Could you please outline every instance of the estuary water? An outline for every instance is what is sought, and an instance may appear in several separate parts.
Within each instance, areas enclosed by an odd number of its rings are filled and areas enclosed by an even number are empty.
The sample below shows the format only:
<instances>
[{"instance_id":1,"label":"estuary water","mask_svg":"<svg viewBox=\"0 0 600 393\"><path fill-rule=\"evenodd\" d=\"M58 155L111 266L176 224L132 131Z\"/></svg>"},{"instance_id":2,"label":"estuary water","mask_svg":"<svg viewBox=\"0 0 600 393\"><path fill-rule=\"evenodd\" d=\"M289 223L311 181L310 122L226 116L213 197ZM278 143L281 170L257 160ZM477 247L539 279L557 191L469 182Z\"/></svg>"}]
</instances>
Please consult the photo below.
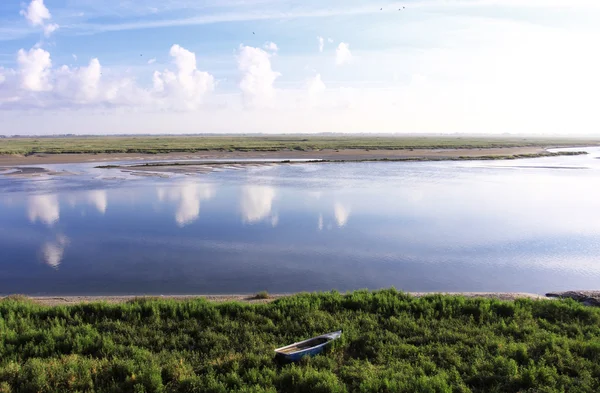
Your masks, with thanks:
<instances>
[{"instance_id":1,"label":"estuary water","mask_svg":"<svg viewBox=\"0 0 600 393\"><path fill-rule=\"evenodd\" d=\"M136 176L116 169L97 169L94 164L48 165L44 168L69 174L23 178L0 174L0 294L16 293L34 295L241 294L266 290L273 293L391 287L408 291L512 291L541 293L572 289L598 289L600 279L600 149L588 148L589 155L503 161L339 163L299 163L222 168L209 173L163 177Z\"/></svg>"}]
</instances>

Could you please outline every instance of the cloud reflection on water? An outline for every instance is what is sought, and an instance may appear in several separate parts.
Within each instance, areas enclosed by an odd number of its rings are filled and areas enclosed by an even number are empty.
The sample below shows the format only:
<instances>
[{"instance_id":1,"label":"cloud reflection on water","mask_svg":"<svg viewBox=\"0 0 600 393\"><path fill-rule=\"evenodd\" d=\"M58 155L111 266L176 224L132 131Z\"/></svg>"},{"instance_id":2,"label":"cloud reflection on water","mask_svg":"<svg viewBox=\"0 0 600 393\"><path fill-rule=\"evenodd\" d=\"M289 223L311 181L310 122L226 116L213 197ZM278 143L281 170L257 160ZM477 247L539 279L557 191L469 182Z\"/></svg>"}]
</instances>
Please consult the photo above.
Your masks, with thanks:
<instances>
[{"instance_id":1,"label":"cloud reflection on water","mask_svg":"<svg viewBox=\"0 0 600 393\"><path fill-rule=\"evenodd\" d=\"M177 203L177 209L175 213L175 220L180 227L188 225L192 223L198 219L200 212L200 207L201 201L210 200L215 196L215 186L208 184L201 184L192 181L168 188L157 187L158 201L172 201Z\"/></svg>"},{"instance_id":2,"label":"cloud reflection on water","mask_svg":"<svg viewBox=\"0 0 600 393\"><path fill-rule=\"evenodd\" d=\"M30 222L34 223L38 221L42 222L48 226L52 226L59 221L60 215L60 210L58 198L55 194L50 194L48 195L34 195L28 198L27 212Z\"/></svg>"},{"instance_id":3,"label":"cloud reflection on water","mask_svg":"<svg viewBox=\"0 0 600 393\"><path fill-rule=\"evenodd\" d=\"M69 243L69 239L63 235L57 235L55 241L50 241L45 243L42 247L42 255L44 262L51 267L57 269L61 263L64 256L64 252L66 247Z\"/></svg>"},{"instance_id":4,"label":"cloud reflection on water","mask_svg":"<svg viewBox=\"0 0 600 393\"><path fill-rule=\"evenodd\" d=\"M343 203L336 202L334 205L334 213L336 222L339 228L345 226L348 221L351 212L349 207L342 204Z\"/></svg>"},{"instance_id":5,"label":"cloud reflection on water","mask_svg":"<svg viewBox=\"0 0 600 393\"><path fill-rule=\"evenodd\" d=\"M253 223L261 221L266 218L271 214L272 206L274 200L276 196L276 191L274 187L264 186L247 185L242 187L241 194L241 200L240 205L243 222ZM271 225L276 226L278 222L278 216L271 216Z\"/></svg>"},{"instance_id":6,"label":"cloud reflection on water","mask_svg":"<svg viewBox=\"0 0 600 393\"><path fill-rule=\"evenodd\" d=\"M87 193L87 198L88 202L92 204L101 214L105 214L107 207L107 192L104 190L94 190Z\"/></svg>"}]
</instances>

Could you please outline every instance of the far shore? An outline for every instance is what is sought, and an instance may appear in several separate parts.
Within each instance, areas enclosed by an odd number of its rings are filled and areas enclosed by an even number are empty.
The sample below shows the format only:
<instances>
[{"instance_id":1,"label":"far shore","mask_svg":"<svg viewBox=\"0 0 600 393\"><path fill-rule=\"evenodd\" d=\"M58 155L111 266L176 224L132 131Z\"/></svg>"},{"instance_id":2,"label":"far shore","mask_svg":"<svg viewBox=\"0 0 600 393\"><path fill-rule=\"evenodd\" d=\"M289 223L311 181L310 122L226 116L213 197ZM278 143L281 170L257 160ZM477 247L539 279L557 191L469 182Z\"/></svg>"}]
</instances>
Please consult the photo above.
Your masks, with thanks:
<instances>
[{"instance_id":1,"label":"far shore","mask_svg":"<svg viewBox=\"0 0 600 393\"><path fill-rule=\"evenodd\" d=\"M292 150L268 151L208 151L196 153L167 153L155 154L133 153L107 153L49 154L17 155L0 155L0 166L59 164L126 162L150 162L188 160L313 160L340 161L413 160L450 160L461 159L504 158L516 156L534 156L547 154L550 147L511 147L489 148L405 149L386 150L382 149L375 150L359 149L325 150L296 151Z\"/></svg>"},{"instance_id":2,"label":"far shore","mask_svg":"<svg viewBox=\"0 0 600 393\"><path fill-rule=\"evenodd\" d=\"M0 300L9 297L16 297L26 299L38 304L46 306L74 305L81 304L99 302L104 302L118 304L140 299L167 299L179 301L191 300L201 298L208 301L220 303L225 302L238 302L254 304L268 303L286 296L291 296L295 294L271 294L265 299L260 299L251 294L231 294L229 295L150 295L106 296L30 296L13 295L2 298ZM541 295L529 293L501 292L408 292L411 296L420 297L437 294L446 295L459 295L471 298L485 298L503 300L509 301L519 299L527 299L540 300L549 298Z\"/></svg>"}]
</instances>

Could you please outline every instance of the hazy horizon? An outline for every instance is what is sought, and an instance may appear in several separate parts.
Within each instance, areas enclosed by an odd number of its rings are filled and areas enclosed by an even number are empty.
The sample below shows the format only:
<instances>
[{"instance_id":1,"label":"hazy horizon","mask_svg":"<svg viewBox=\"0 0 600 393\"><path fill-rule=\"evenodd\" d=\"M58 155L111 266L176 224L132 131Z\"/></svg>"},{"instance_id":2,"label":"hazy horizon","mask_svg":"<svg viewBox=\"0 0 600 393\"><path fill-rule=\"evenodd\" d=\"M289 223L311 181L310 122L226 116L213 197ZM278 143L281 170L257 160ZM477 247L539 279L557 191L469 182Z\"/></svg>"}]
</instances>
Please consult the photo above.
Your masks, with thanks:
<instances>
[{"instance_id":1,"label":"hazy horizon","mask_svg":"<svg viewBox=\"0 0 600 393\"><path fill-rule=\"evenodd\" d=\"M596 115L595 96L600 87L600 56L593 49L600 36L600 4L590 0L425 0L372 2L352 0L323 2L288 0L201 0L150 0L140 4L115 0L35 0L24 2L10 0L0 4L0 135L110 134L265 134L358 133L515 135L580 137L600 135L600 121Z\"/></svg>"}]
</instances>

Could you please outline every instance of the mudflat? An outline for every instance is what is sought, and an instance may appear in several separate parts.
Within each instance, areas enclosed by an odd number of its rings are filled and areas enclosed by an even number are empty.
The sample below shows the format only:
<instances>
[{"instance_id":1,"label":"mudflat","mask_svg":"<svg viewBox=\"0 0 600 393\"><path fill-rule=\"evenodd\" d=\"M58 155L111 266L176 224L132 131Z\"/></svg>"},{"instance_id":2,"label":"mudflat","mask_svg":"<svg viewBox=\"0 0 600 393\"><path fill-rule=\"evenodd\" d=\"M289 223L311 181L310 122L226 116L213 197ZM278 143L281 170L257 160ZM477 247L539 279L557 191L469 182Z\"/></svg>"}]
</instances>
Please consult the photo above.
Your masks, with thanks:
<instances>
[{"instance_id":1,"label":"mudflat","mask_svg":"<svg viewBox=\"0 0 600 393\"><path fill-rule=\"evenodd\" d=\"M0 155L0 166L82 163L126 161L139 161L150 162L157 161L198 160L240 160L251 159L274 160L295 159L352 161L358 160L397 159L451 159L461 157L504 156L544 154L547 150L543 147L529 147L469 148L430 149L399 149L391 150L381 149L375 150L359 149L297 151L291 150L269 151L211 151L191 153L176 152L155 154L139 153L100 153L96 154L84 153L71 154L67 153L55 154L40 153L29 155L8 154Z\"/></svg>"}]
</instances>

